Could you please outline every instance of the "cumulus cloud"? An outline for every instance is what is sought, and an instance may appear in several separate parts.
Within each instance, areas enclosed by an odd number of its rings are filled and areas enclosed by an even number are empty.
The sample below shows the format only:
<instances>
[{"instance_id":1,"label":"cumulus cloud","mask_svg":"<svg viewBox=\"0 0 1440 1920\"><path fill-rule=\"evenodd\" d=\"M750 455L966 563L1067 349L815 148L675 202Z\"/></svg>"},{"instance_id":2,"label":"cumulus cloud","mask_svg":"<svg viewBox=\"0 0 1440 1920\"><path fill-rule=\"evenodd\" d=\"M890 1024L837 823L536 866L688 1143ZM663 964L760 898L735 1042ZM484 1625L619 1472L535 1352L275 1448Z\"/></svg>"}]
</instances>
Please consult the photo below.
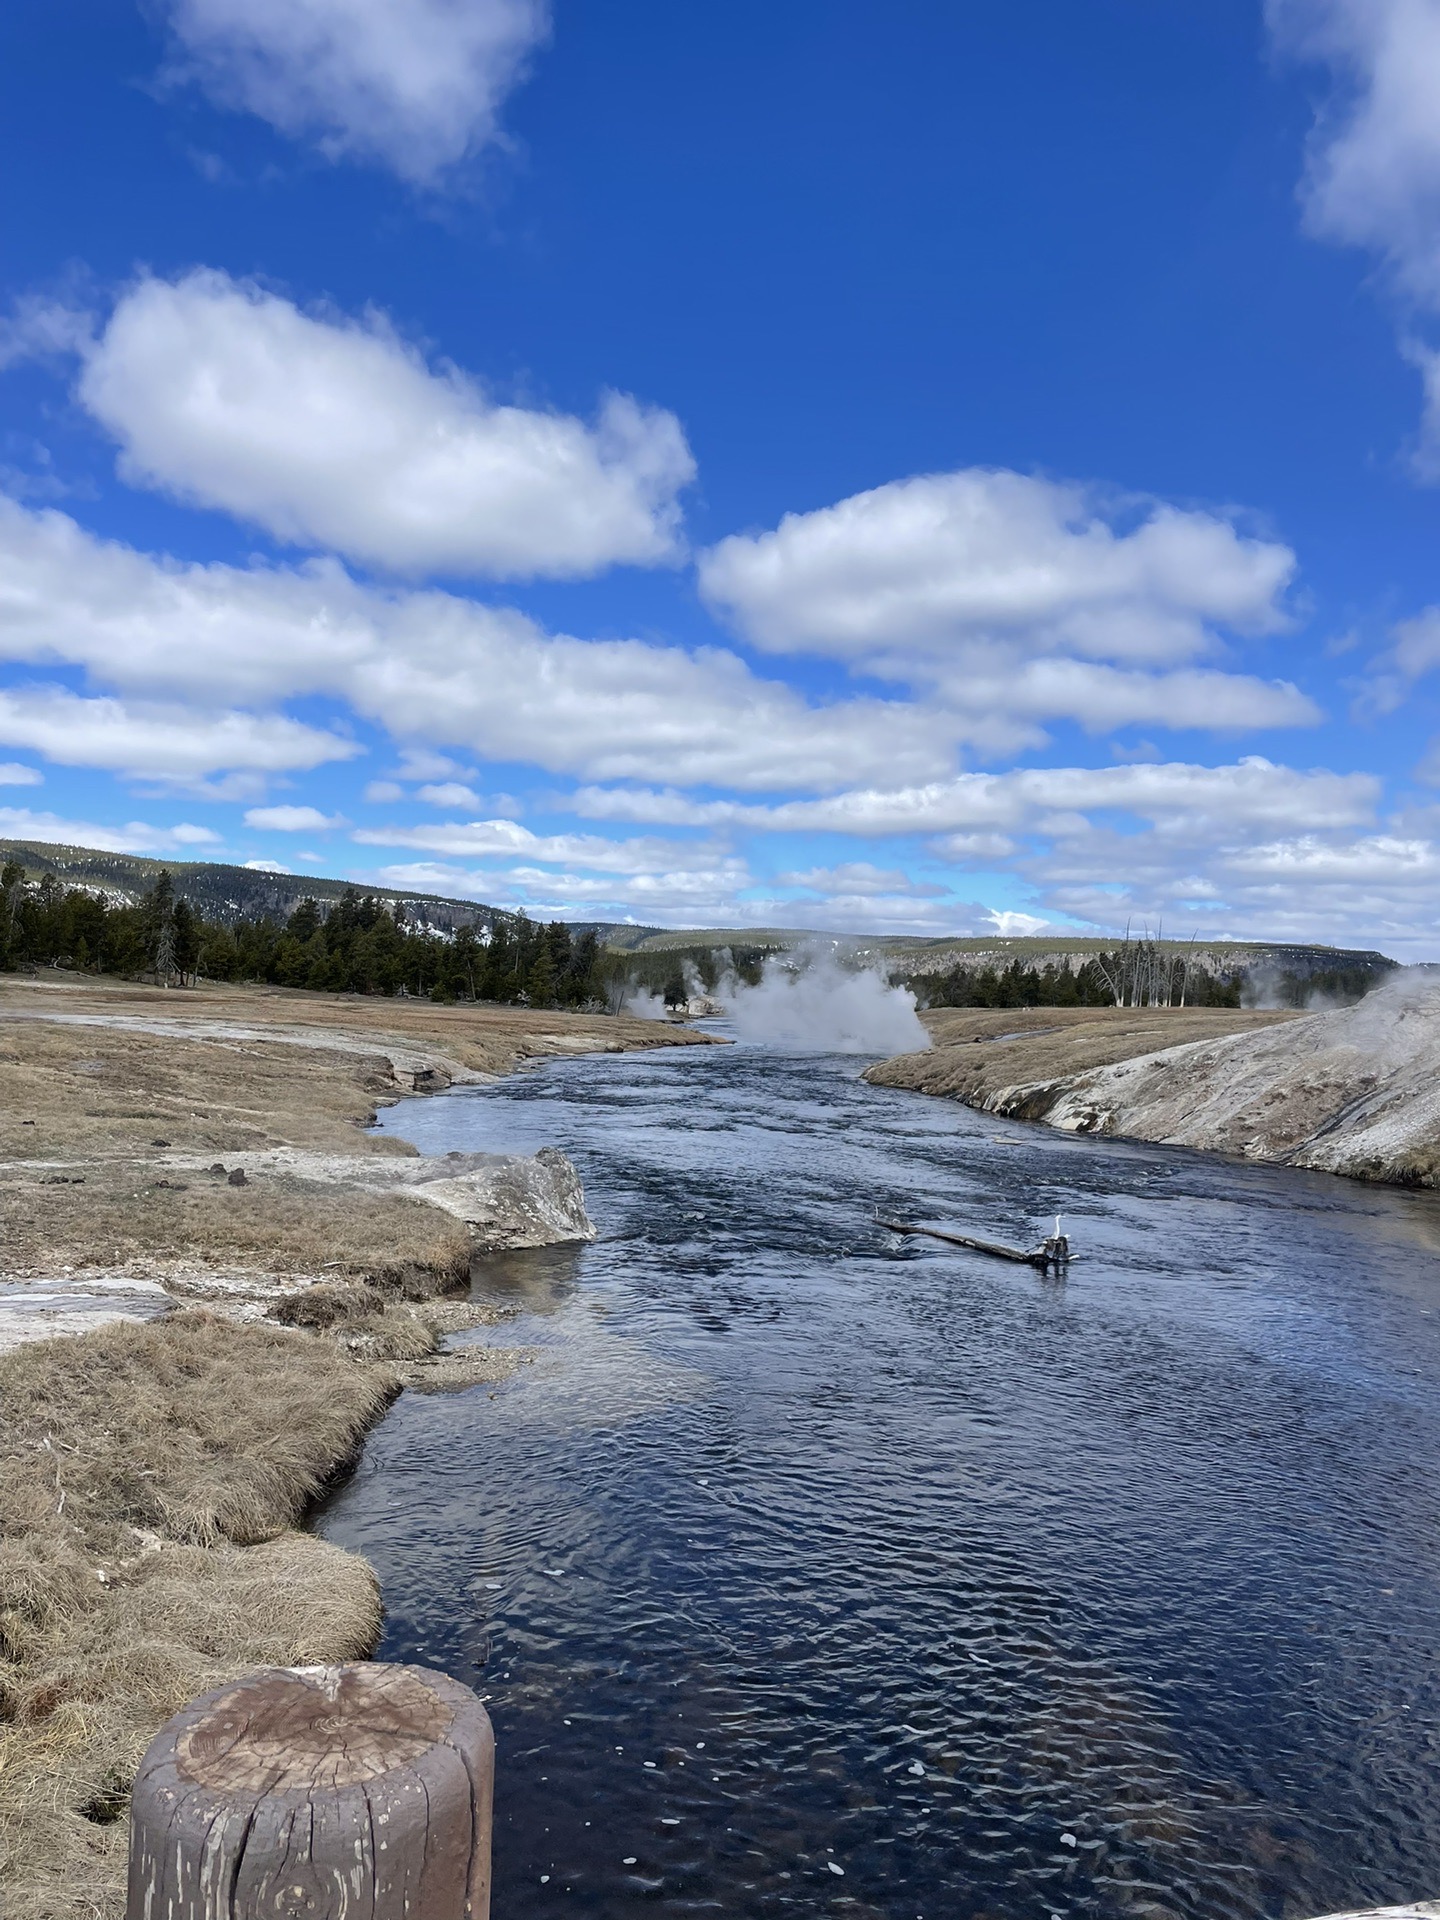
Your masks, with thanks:
<instances>
[{"instance_id":1,"label":"cumulus cloud","mask_svg":"<svg viewBox=\"0 0 1440 1920\"><path fill-rule=\"evenodd\" d=\"M119 827L22 809L0 807L0 839L86 847L106 851L149 854L170 852L188 847L219 844L220 836L206 828L183 823L169 829L135 821Z\"/></svg>"},{"instance_id":2,"label":"cumulus cloud","mask_svg":"<svg viewBox=\"0 0 1440 1920\"><path fill-rule=\"evenodd\" d=\"M123 477L199 505L223 509L291 544L327 548L393 570L517 578L589 575L618 562L657 565L679 554L677 493L694 477L694 464L676 417L612 393L592 426L568 414L494 403L475 381L453 368L433 369L376 313L360 321L307 314L279 296L215 271L198 270L174 282L145 277L120 299L102 332L84 351L78 398L120 445Z\"/></svg>"},{"instance_id":3,"label":"cumulus cloud","mask_svg":"<svg viewBox=\"0 0 1440 1920\"><path fill-rule=\"evenodd\" d=\"M1069 717L1095 732L1138 723L1225 729L1313 724L1320 712L1294 685L1190 663L1222 650L1227 635L1263 636L1288 625L1282 596L1295 571L1295 555L1281 543L1245 536L1225 516L1103 496L1099 491L999 470L973 469L893 482L812 513L787 515L773 532L731 536L701 556L700 585L708 604L762 649L827 655L870 673L924 686L955 715L959 735L994 753L1042 743L1044 720Z\"/></svg>"},{"instance_id":4,"label":"cumulus cloud","mask_svg":"<svg viewBox=\"0 0 1440 1920\"><path fill-rule=\"evenodd\" d=\"M178 71L200 82L219 104L253 113L289 137L313 140L328 157L379 162L414 184L425 184L499 137L499 107L524 72L527 57L548 33L548 9L543 0L169 0L167 12L179 51Z\"/></svg>"},{"instance_id":5,"label":"cumulus cloud","mask_svg":"<svg viewBox=\"0 0 1440 1920\"><path fill-rule=\"evenodd\" d=\"M0 763L0 786L28 786L43 784L43 776L38 769L16 762Z\"/></svg>"},{"instance_id":6,"label":"cumulus cloud","mask_svg":"<svg viewBox=\"0 0 1440 1920\"><path fill-rule=\"evenodd\" d=\"M974 469L893 482L811 513L786 515L772 533L730 536L701 557L700 586L710 605L737 622L756 645L779 651L803 650L879 666L894 659L948 662L964 642L1002 640L1030 657L1062 653L1139 665L1172 665L1206 651L1218 626L1250 634L1273 632L1286 622L1278 599L1294 574L1295 557L1284 545L1242 536L1225 517L1148 502L1108 502L1092 490L1000 470Z\"/></svg>"},{"instance_id":7,"label":"cumulus cloud","mask_svg":"<svg viewBox=\"0 0 1440 1920\"><path fill-rule=\"evenodd\" d=\"M953 766L952 723L935 709L898 701L851 699L816 707L784 684L760 680L730 651L550 637L521 615L440 592L388 592L360 585L332 561L297 569L188 564L157 560L117 543L99 541L58 510L35 511L0 497L0 659L74 665L133 698L192 702L201 709L272 706L294 697L330 696L417 746L449 746L591 780L650 778L786 791L891 775L928 778ZM276 735L292 742L298 766L358 750L326 733L275 720ZM195 751L177 738L176 755Z\"/></svg>"},{"instance_id":8,"label":"cumulus cloud","mask_svg":"<svg viewBox=\"0 0 1440 1920\"><path fill-rule=\"evenodd\" d=\"M216 772L290 773L349 758L361 750L354 742L277 714L261 715L236 711L205 712L172 704L81 696L53 684L0 689L0 744L33 750L59 765L92 767L169 784L194 785Z\"/></svg>"},{"instance_id":9,"label":"cumulus cloud","mask_svg":"<svg viewBox=\"0 0 1440 1920\"><path fill-rule=\"evenodd\" d=\"M339 815L327 815L310 805L284 804L247 809L244 818L246 825L260 830L284 832L323 831L349 824Z\"/></svg>"}]
</instances>

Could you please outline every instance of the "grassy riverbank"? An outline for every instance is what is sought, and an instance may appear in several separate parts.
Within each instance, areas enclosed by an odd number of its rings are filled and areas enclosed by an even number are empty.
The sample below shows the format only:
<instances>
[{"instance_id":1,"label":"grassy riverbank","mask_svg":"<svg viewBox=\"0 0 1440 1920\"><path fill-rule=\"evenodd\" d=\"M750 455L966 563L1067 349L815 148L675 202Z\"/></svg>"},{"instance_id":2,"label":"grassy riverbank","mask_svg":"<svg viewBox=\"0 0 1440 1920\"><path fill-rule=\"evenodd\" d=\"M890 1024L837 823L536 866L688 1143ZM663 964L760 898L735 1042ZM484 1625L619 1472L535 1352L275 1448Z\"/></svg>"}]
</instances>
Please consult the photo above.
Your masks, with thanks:
<instances>
[{"instance_id":1,"label":"grassy riverbank","mask_svg":"<svg viewBox=\"0 0 1440 1920\"><path fill-rule=\"evenodd\" d=\"M380 1627L379 1593L369 1565L298 1530L313 1497L353 1454L368 1426L406 1385L435 1389L504 1377L519 1356L487 1346L438 1351L445 1334L493 1318L453 1295L466 1287L477 1232L422 1189L377 1190L376 1180L412 1150L365 1132L378 1104L552 1054L700 1043L701 1035L641 1021L229 989L177 992L52 976L0 984L0 1064L7 1095L0 1117L0 1322L35 1327L36 1316L8 1316L8 1302L43 1289L54 1328L94 1330L14 1345L0 1357L0 1900L6 1920L116 1920L122 1911L127 1792L134 1768L153 1730L191 1696L254 1664L308 1664L364 1655Z\"/></svg>"}]
</instances>

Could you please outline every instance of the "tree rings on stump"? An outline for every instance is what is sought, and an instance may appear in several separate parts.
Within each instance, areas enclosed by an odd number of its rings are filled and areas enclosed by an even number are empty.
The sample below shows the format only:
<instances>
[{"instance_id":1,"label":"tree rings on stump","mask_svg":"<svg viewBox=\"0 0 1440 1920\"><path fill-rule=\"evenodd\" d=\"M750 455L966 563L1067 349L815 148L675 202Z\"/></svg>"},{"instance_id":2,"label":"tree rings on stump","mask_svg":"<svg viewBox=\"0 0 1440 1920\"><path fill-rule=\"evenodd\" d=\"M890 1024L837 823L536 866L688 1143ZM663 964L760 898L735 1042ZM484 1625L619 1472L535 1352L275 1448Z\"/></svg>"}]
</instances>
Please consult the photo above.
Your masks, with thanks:
<instances>
[{"instance_id":1,"label":"tree rings on stump","mask_svg":"<svg viewBox=\"0 0 1440 1920\"><path fill-rule=\"evenodd\" d=\"M133 1789L127 1920L425 1920L488 1920L494 1740L487 1714L472 1691L440 1673L414 1667L359 1663L335 1668L270 1669L198 1699L162 1727L143 1758Z\"/></svg>"}]
</instances>

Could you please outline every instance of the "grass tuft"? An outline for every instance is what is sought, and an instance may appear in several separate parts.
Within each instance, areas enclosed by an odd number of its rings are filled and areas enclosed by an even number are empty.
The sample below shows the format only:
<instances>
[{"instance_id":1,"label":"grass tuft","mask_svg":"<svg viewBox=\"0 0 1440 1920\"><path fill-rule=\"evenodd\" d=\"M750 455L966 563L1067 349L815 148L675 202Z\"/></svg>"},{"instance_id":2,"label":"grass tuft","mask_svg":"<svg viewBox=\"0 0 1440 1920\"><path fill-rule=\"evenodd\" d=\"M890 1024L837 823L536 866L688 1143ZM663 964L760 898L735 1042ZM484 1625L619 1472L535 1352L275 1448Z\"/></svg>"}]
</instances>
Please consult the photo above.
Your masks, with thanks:
<instances>
[{"instance_id":1,"label":"grass tuft","mask_svg":"<svg viewBox=\"0 0 1440 1920\"><path fill-rule=\"evenodd\" d=\"M79 1338L24 1346L0 1357L0 1870L6 1920L118 1920L122 1913L127 1791L154 1728L194 1696L258 1664L311 1664L365 1656L373 1646L382 1618L376 1580L365 1561L293 1528L295 1521L351 1455L398 1384L389 1370L349 1356L338 1343L193 1312L143 1326L116 1324Z\"/></svg>"}]
</instances>

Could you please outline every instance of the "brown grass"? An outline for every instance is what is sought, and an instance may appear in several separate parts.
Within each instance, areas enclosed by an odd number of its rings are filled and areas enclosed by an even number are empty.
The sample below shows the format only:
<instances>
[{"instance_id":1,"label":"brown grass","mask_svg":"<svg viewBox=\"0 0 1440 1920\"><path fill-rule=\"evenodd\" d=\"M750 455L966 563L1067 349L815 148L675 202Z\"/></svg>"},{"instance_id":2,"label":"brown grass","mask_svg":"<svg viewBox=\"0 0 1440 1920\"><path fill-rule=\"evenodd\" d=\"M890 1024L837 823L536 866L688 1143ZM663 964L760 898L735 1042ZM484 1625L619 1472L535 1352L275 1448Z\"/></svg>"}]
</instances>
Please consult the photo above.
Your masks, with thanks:
<instances>
[{"instance_id":1,"label":"brown grass","mask_svg":"<svg viewBox=\"0 0 1440 1920\"><path fill-rule=\"evenodd\" d=\"M399 1384L389 1370L350 1358L335 1343L191 1313L149 1327L113 1326L75 1340L28 1345L0 1358L0 1874L7 1920L67 1920L120 1914L128 1782L154 1728L195 1694L256 1663L297 1664L364 1656L380 1622L377 1586L367 1563L293 1529L296 1520L352 1451Z\"/></svg>"},{"instance_id":2,"label":"brown grass","mask_svg":"<svg viewBox=\"0 0 1440 1920\"><path fill-rule=\"evenodd\" d=\"M705 1036L637 1021L229 988L185 993L51 974L0 978L0 1278L113 1269L154 1276L186 1298L222 1277L276 1308L290 1326L258 1326L189 1311L142 1327L121 1325L0 1355L0 1908L5 1920L119 1920L129 1782L149 1737L183 1703L251 1666L363 1658L379 1629L378 1587L366 1562L295 1530L295 1523L403 1380L438 1389L506 1377L519 1358L485 1348L437 1356L439 1335L492 1317L438 1296L466 1283L472 1246L463 1224L417 1201L260 1170L238 1188L195 1167L285 1145L333 1156L410 1153L403 1143L365 1133L378 1104L410 1092L419 1067L503 1073L526 1056L702 1043ZM112 1024L135 1017L184 1025L157 1035ZM280 1305L283 1282L320 1276L324 1283ZM99 1020L85 1027L54 1022L56 1012Z\"/></svg>"},{"instance_id":3,"label":"brown grass","mask_svg":"<svg viewBox=\"0 0 1440 1920\"><path fill-rule=\"evenodd\" d=\"M48 971L35 978L0 974L0 1065L7 1096L0 1114L0 1160L147 1155L154 1138L165 1138L177 1153L216 1155L288 1144L327 1152L409 1152L395 1140L366 1138L363 1129L377 1105L413 1091L416 1058L441 1070L504 1074L524 1059L579 1052L712 1044L710 1036L685 1028L634 1019L498 1007L439 1007L428 1002L210 985L182 992ZM180 1023L181 1033L159 1035L104 1023L134 1019ZM98 1025L58 1024L56 1016L82 1016ZM398 1050L405 1062L397 1074L390 1058Z\"/></svg>"},{"instance_id":4,"label":"brown grass","mask_svg":"<svg viewBox=\"0 0 1440 1920\"><path fill-rule=\"evenodd\" d=\"M100 1161L86 1165L80 1183L52 1184L53 1176L35 1168L0 1168L0 1232L6 1274L52 1273L63 1267L123 1268L134 1275L182 1276L187 1268L284 1276L330 1274L369 1280L389 1293L421 1298L466 1284L472 1248L464 1224L438 1210L405 1198L360 1192L338 1183L306 1180L287 1175L253 1174L241 1188L207 1173Z\"/></svg>"}]
</instances>

